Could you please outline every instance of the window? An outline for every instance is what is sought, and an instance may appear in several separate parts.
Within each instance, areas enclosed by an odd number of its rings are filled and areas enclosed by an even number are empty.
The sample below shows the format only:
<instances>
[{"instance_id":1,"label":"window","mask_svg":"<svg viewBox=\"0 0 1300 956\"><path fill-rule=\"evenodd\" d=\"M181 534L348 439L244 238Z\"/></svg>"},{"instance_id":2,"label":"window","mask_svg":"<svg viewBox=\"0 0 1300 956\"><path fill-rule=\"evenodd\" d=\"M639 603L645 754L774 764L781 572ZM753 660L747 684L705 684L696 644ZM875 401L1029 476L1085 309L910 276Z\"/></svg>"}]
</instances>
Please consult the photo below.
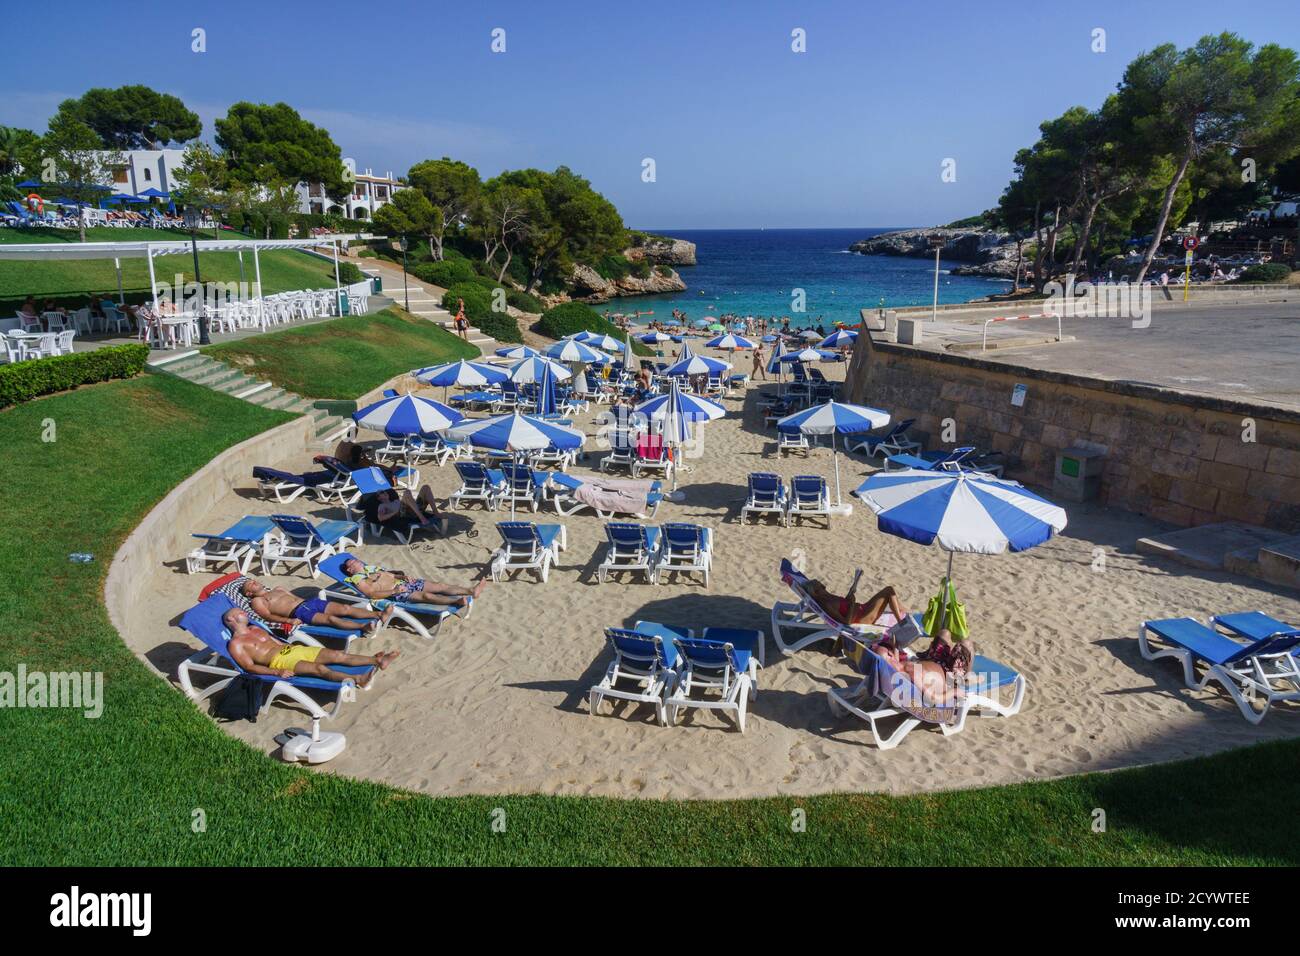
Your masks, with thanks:
<instances>
[{"instance_id":1,"label":"window","mask_svg":"<svg viewBox=\"0 0 1300 956\"><path fill-rule=\"evenodd\" d=\"M113 170L113 181L117 184L124 184L128 182L128 172L126 168L117 168Z\"/></svg>"},{"instance_id":2,"label":"window","mask_svg":"<svg viewBox=\"0 0 1300 956\"><path fill-rule=\"evenodd\" d=\"M150 169L146 168L144 171L144 178L146 182L150 182L152 179L152 174Z\"/></svg>"}]
</instances>

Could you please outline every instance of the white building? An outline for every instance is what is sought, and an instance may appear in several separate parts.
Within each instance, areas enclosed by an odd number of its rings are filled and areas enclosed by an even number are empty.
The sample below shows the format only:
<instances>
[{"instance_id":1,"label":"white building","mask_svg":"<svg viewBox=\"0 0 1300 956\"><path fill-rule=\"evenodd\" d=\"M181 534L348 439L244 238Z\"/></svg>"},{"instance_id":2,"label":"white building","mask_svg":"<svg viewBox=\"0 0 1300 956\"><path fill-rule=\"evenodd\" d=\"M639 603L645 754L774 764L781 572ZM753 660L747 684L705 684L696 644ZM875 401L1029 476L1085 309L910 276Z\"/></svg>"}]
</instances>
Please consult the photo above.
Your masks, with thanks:
<instances>
[{"instance_id":1,"label":"white building","mask_svg":"<svg viewBox=\"0 0 1300 956\"><path fill-rule=\"evenodd\" d=\"M376 176L371 168L366 168L364 172L356 172L352 192L341 202L336 202L328 197L320 183L298 184L299 212L314 214L334 213L352 219L369 220L379 208L391 201L393 193L404 187L389 170L384 176ZM354 168L351 162L344 160L350 168Z\"/></svg>"},{"instance_id":2,"label":"white building","mask_svg":"<svg viewBox=\"0 0 1300 956\"><path fill-rule=\"evenodd\" d=\"M174 173L183 163L184 151L180 149L163 149L159 150L127 150L119 151L126 163L114 170L112 187L115 195L138 195L151 188L170 194L175 184Z\"/></svg>"}]
</instances>

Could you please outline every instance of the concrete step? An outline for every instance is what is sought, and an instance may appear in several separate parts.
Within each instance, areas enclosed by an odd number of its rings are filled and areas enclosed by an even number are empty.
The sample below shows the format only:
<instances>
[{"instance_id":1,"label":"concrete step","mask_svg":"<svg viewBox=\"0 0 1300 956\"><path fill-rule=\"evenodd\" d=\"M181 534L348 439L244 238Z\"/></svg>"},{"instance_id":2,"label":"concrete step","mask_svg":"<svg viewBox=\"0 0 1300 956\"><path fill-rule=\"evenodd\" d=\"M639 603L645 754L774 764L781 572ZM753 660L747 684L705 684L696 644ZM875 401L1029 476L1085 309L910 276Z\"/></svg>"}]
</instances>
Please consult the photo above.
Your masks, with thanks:
<instances>
[{"instance_id":1,"label":"concrete step","mask_svg":"<svg viewBox=\"0 0 1300 956\"><path fill-rule=\"evenodd\" d=\"M219 388L221 384L237 377L246 377L238 370L214 361L210 366L196 370L194 374L182 376L194 383L210 388Z\"/></svg>"},{"instance_id":2,"label":"concrete step","mask_svg":"<svg viewBox=\"0 0 1300 956\"><path fill-rule=\"evenodd\" d=\"M1300 536L1295 536L1280 542L1261 548L1258 555L1260 575L1265 581L1293 588L1300 588Z\"/></svg>"},{"instance_id":3,"label":"concrete step","mask_svg":"<svg viewBox=\"0 0 1300 956\"><path fill-rule=\"evenodd\" d=\"M236 396L254 386L259 384L257 380L242 374L238 374L217 383L213 388L217 391Z\"/></svg>"},{"instance_id":4,"label":"concrete step","mask_svg":"<svg viewBox=\"0 0 1300 956\"><path fill-rule=\"evenodd\" d=\"M168 366L174 366L175 363L185 361L201 354L195 349L175 351L164 351L155 353L147 360L147 364L155 368L169 367L168 371L173 370Z\"/></svg>"},{"instance_id":5,"label":"concrete step","mask_svg":"<svg viewBox=\"0 0 1300 956\"><path fill-rule=\"evenodd\" d=\"M272 406L289 394L282 389L268 383L259 382L258 385L268 386L248 393L245 399L251 403L268 407Z\"/></svg>"},{"instance_id":6,"label":"concrete step","mask_svg":"<svg viewBox=\"0 0 1300 956\"><path fill-rule=\"evenodd\" d=\"M262 401L253 401L257 397L269 393L264 397L269 398L271 393L283 393L270 383L251 379L251 384L230 392L235 397L261 405Z\"/></svg>"},{"instance_id":7,"label":"concrete step","mask_svg":"<svg viewBox=\"0 0 1300 956\"><path fill-rule=\"evenodd\" d=\"M1140 553L1167 558L1197 569L1252 574L1243 563L1246 555L1254 556L1263 548L1287 537L1284 533L1237 522L1223 522L1182 529L1138 540L1135 547Z\"/></svg>"}]
</instances>

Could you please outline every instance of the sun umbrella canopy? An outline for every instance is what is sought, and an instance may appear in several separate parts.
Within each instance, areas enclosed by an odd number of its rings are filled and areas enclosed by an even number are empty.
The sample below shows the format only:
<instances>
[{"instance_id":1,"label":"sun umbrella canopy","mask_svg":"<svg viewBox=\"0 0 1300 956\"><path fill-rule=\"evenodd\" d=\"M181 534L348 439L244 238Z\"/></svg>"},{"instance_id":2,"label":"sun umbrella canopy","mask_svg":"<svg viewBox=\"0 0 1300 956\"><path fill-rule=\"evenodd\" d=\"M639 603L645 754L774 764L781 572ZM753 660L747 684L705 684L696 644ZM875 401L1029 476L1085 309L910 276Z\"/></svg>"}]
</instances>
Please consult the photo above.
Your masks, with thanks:
<instances>
[{"instance_id":1,"label":"sun umbrella canopy","mask_svg":"<svg viewBox=\"0 0 1300 956\"><path fill-rule=\"evenodd\" d=\"M636 336L637 339L646 344L657 344L671 340L672 336L656 330Z\"/></svg>"},{"instance_id":2,"label":"sun umbrella canopy","mask_svg":"<svg viewBox=\"0 0 1300 956\"><path fill-rule=\"evenodd\" d=\"M458 360L458 361L415 370L413 374L417 380L425 384L444 387L457 386L481 386L505 382L509 377L504 370L487 364Z\"/></svg>"},{"instance_id":3,"label":"sun umbrella canopy","mask_svg":"<svg viewBox=\"0 0 1300 956\"><path fill-rule=\"evenodd\" d=\"M145 197L167 199L169 198L169 193L161 191L154 187L149 187L141 192L139 195Z\"/></svg>"},{"instance_id":4,"label":"sun umbrella canopy","mask_svg":"<svg viewBox=\"0 0 1300 956\"><path fill-rule=\"evenodd\" d=\"M455 439L468 441L475 446L503 451L527 451L547 449L569 450L581 447L586 437L581 431L552 423L536 417L515 413L483 419L469 420L449 430L448 434Z\"/></svg>"},{"instance_id":5,"label":"sun umbrella canopy","mask_svg":"<svg viewBox=\"0 0 1300 956\"><path fill-rule=\"evenodd\" d=\"M510 380L520 383L540 381L547 366L558 380L565 380L571 377L571 372L562 365L542 356L534 356L523 360L512 366L509 371Z\"/></svg>"},{"instance_id":6,"label":"sun umbrella canopy","mask_svg":"<svg viewBox=\"0 0 1300 956\"><path fill-rule=\"evenodd\" d=\"M574 335L575 340L590 348L611 351L622 349L623 343L618 339L606 334L590 332Z\"/></svg>"},{"instance_id":7,"label":"sun umbrella canopy","mask_svg":"<svg viewBox=\"0 0 1300 956\"><path fill-rule=\"evenodd\" d=\"M535 349L524 345L499 348L495 351L495 355L515 360L520 360L537 357L542 354Z\"/></svg>"},{"instance_id":8,"label":"sun umbrella canopy","mask_svg":"<svg viewBox=\"0 0 1300 956\"><path fill-rule=\"evenodd\" d=\"M707 318L700 318L691 323L694 326L698 328L706 328L712 324L712 320Z\"/></svg>"},{"instance_id":9,"label":"sun umbrella canopy","mask_svg":"<svg viewBox=\"0 0 1300 956\"><path fill-rule=\"evenodd\" d=\"M598 362L602 360L603 356L593 348L589 347L584 343L571 339L566 339L558 342L545 350L544 355L554 360L565 362Z\"/></svg>"},{"instance_id":10,"label":"sun umbrella canopy","mask_svg":"<svg viewBox=\"0 0 1300 956\"><path fill-rule=\"evenodd\" d=\"M405 395L383 400L353 413L352 417L358 427L381 431L390 437L432 434L462 421L465 417L462 413L439 402L413 395Z\"/></svg>"},{"instance_id":11,"label":"sun umbrella canopy","mask_svg":"<svg viewBox=\"0 0 1300 956\"><path fill-rule=\"evenodd\" d=\"M730 363L715 359L693 355L683 361L679 361L666 370L665 374L672 376L679 375L694 375L719 374L726 371L732 367Z\"/></svg>"},{"instance_id":12,"label":"sun umbrella canopy","mask_svg":"<svg viewBox=\"0 0 1300 956\"><path fill-rule=\"evenodd\" d=\"M754 343L740 336L733 333L728 333L714 338L706 342L706 347L721 349L752 349L756 347Z\"/></svg>"},{"instance_id":13,"label":"sun umbrella canopy","mask_svg":"<svg viewBox=\"0 0 1300 956\"><path fill-rule=\"evenodd\" d=\"M704 421L718 419L726 414L725 408L714 401L687 393L681 393L674 381L671 391L655 396L636 406L635 411L650 421L664 421L670 418L674 413L684 420Z\"/></svg>"},{"instance_id":14,"label":"sun umbrella canopy","mask_svg":"<svg viewBox=\"0 0 1300 956\"><path fill-rule=\"evenodd\" d=\"M806 348L780 354L779 361L787 363L798 362L811 362L832 360L836 358L835 353L809 348Z\"/></svg>"},{"instance_id":15,"label":"sun umbrella canopy","mask_svg":"<svg viewBox=\"0 0 1300 956\"><path fill-rule=\"evenodd\" d=\"M679 339L682 345L678 355L678 361L684 361L694 356L694 353L690 346L690 343L684 337Z\"/></svg>"},{"instance_id":16,"label":"sun umbrella canopy","mask_svg":"<svg viewBox=\"0 0 1300 956\"><path fill-rule=\"evenodd\" d=\"M926 545L936 541L946 550L989 554L1024 551L1044 542L1065 528L1067 521L1065 510L1023 488L1018 482L965 471L908 470L895 472L880 472L871 476L854 492L877 514L879 530Z\"/></svg>"},{"instance_id":17,"label":"sun umbrella canopy","mask_svg":"<svg viewBox=\"0 0 1300 956\"><path fill-rule=\"evenodd\" d=\"M869 431L890 423L890 414L884 410L830 401L801 411L781 419L776 423L779 429L798 429L805 434L817 435L832 434L855 434Z\"/></svg>"},{"instance_id":18,"label":"sun umbrella canopy","mask_svg":"<svg viewBox=\"0 0 1300 956\"><path fill-rule=\"evenodd\" d=\"M855 344L858 334L855 330L839 329L828 336L819 343L818 348L823 349L836 349L849 347Z\"/></svg>"},{"instance_id":19,"label":"sun umbrella canopy","mask_svg":"<svg viewBox=\"0 0 1300 956\"><path fill-rule=\"evenodd\" d=\"M808 340L820 339L823 336L815 330L811 329L807 329L800 333L798 337Z\"/></svg>"}]
</instances>

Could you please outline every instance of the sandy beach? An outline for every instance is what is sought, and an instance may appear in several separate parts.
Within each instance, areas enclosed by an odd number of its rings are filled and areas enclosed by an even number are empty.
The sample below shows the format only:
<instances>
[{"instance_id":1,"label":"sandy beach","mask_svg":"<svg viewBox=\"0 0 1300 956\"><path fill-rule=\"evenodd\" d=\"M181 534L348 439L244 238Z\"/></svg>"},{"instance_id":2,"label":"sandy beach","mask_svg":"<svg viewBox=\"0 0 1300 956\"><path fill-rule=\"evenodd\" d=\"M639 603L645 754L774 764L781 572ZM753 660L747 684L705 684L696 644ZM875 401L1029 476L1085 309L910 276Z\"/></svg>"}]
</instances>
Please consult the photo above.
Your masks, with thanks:
<instances>
[{"instance_id":1,"label":"sandy beach","mask_svg":"<svg viewBox=\"0 0 1300 956\"><path fill-rule=\"evenodd\" d=\"M880 533L864 505L824 526L739 525L745 475L752 470L833 475L830 447L782 458L756 407L758 388L725 400L729 416L706 426L701 451L679 478L684 501L663 503L653 523L682 519L713 527L717 551L709 589L696 579L651 586L638 574L598 585L595 572L603 551L603 522L591 513L559 518L547 506L536 520L564 522L569 546L543 585L529 572L489 586L468 620L449 622L433 642L395 626L352 645L355 653L399 649L403 655L327 727L347 733L347 751L321 769L434 794L548 793L665 798L727 798L840 791L916 792L1040 779L1190 757L1300 733L1300 706L1277 705L1259 728L1246 723L1225 693L1187 690L1173 661L1146 662L1139 655L1135 631L1143 619L1256 608L1285 620L1300 621L1300 603L1288 592L1139 555L1133 543L1162 526L1131 514L1071 504L1066 532L1031 552L998 556L958 555L953 573L980 653L1019 668L1029 683L1023 710L1012 718L972 718L959 736L918 729L893 751L879 752L856 717L832 718L825 690L854 680L847 663L828 654L829 643L783 658L768 635L766 662L743 736L724 715L692 710L677 727L657 727L649 706L620 705L589 717L586 690L600 679L610 658L602 628L641 619L688 626L713 624L768 629L772 604L792 599L777 573L782 557L795 557L837 593L847 588L856 567L865 569L861 596L892 583L911 607L923 607L946 568L946 554ZM483 570L498 539L493 523L509 516L476 508L451 513L452 538L405 548L388 540L359 549L367 561L437 580L470 583ZM152 595L151 626L122 635L134 652L173 682L177 665L195 646L173 623L213 574L186 575L181 554L138 584ZM218 531L243 515L283 511L342 518L341 510L302 498L287 506L262 500L251 477L214 503L201 530ZM278 705L256 723L225 724L224 729L271 755L276 733L305 722L301 713ZM441 499L460 486L454 468L427 464L420 472ZM328 580L299 572L262 579L310 597ZM874 469L861 455L839 455L844 495ZM263 463L295 472L310 467L307 454ZM590 457L570 471L591 475L602 453L589 443ZM595 408L575 421L594 434ZM842 376L842 366L827 365L827 377Z\"/></svg>"}]
</instances>

